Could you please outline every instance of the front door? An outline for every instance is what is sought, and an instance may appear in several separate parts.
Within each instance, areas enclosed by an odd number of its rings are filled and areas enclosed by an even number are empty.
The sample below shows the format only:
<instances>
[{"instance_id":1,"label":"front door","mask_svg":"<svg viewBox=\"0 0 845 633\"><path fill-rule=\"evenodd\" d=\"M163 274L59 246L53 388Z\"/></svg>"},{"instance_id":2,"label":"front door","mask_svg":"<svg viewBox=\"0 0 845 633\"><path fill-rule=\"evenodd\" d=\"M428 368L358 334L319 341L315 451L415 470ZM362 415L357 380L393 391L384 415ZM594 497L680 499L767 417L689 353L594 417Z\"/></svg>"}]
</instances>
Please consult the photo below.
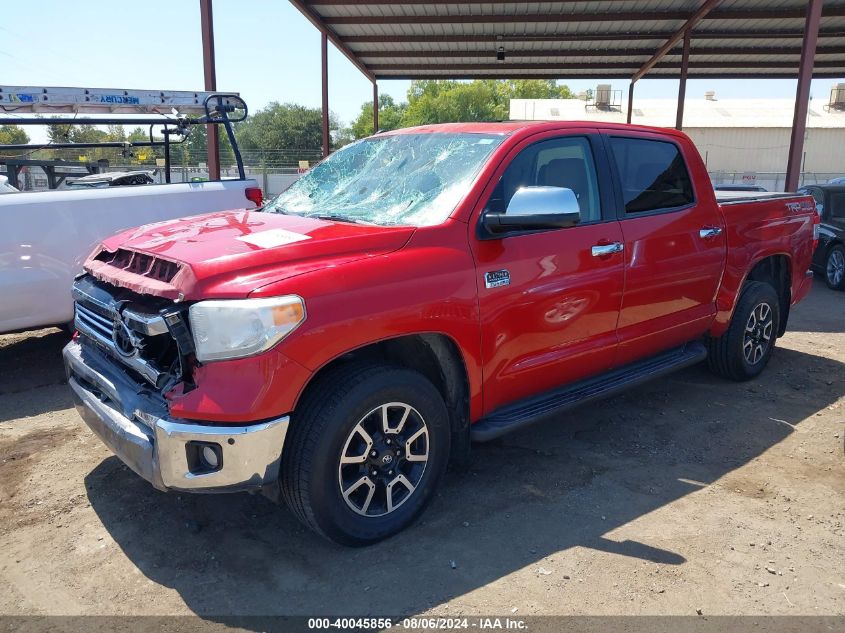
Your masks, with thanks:
<instances>
[{"instance_id":1,"label":"front door","mask_svg":"<svg viewBox=\"0 0 845 633\"><path fill-rule=\"evenodd\" d=\"M476 262L481 324L485 414L512 402L529 397L577 379L605 371L613 365L617 346L616 329L623 289L623 256L615 250L623 239L620 224L613 215L611 199L601 194L610 175L599 136L591 129L578 134L566 136L543 134L516 147L494 176L491 187L470 224L470 237ZM544 186L568 187L576 193L582 221L574 227L542 231L528 231L491 239L480 239L475 228L482 212L505 213L509 200L520 186Z\"/></svg>"}]
</instances>

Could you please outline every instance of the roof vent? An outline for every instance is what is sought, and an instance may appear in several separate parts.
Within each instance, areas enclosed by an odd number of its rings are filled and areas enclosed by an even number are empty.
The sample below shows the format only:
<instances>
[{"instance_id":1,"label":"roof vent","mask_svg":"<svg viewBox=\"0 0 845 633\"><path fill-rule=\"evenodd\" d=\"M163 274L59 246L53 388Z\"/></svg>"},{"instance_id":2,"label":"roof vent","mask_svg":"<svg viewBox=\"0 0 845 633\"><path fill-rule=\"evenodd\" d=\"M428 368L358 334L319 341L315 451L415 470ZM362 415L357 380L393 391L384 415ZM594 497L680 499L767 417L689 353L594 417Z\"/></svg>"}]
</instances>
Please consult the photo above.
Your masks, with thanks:
<instances>
[{"instance_id":1,"label":"roof vent","mask_svg":"<svg viewBox=\"0 0 845 633\"><path fill-rule=\"evenodd\" d=\"M587 97L585 109L589 110L593 109L601 111L612 112L621 111L622 95L622 90L613 90L611 84L598 84L595 92L591 89L587 91Z\"/></svg>"},{"instance_id":2,"label":"roof vent","mask_svg":"<svg viewBox=\"0 0 845 633\"><path fill-rule=\"evenodd\" d=\"M710 90L712 91L706 91L705 94L705 99L709 101L717 101L715 91Z\"/></svg>"},{"instance_id":3,"label":"roof vent","mask_svg":"<svg viewBox=\"0 0 845 633\"><path fill-rule=\"evenodd\" d=\"M829 108L840 110L845 110L845 84L840 83L831 89L829 104Z\"/></svg>"},{"instance_id":4,"label":"roof vent","mask_svg":"<svg viewBox=\"0 0 845 633\"><path fill-rule=\"evenodd\" d=\"M598 84L596 92L595 105L598 107L608 107L611 103L611 84Z\"/></svg>"}]
</instances>

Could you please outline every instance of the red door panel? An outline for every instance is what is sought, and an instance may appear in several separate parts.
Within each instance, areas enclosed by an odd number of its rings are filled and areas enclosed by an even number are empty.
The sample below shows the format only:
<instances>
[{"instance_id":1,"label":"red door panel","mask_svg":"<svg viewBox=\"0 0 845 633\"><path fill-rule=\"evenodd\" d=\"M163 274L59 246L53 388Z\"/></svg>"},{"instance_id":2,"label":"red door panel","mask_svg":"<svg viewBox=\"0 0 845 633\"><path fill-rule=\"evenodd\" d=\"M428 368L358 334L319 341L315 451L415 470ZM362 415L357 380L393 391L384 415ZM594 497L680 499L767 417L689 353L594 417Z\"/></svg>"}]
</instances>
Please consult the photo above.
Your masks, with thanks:
<instances>
[{"instance_id":1,"label":"red door panel","mask_svg":"<svg viewBox=\"0 0 845 633\"><path fill-rule=\"evenodd\" d=\"M705 333L715 314L715 300L724 264L725 238L721 213L708 196L695 196L681 147L667 142L665 138L652 139L647 134L634 137L613 137L610 142L623 141L614 151L626 209L620 210L620 222L624 240L625 266L625 288L619 322L619 353L616 365L625 364L692 340ZM660 200L666 200L668 208L660 208ZM658 149L652 152L648 147L657 145ZM673 203L681 206L671 209Z\"/></svg>"},{"instance_id":2,"label":"red door panel","mask_svg":"<svg viewBox=\"0 0 845 633\"><path fill-rule=\"evenodd\" d=\"M610 171L598 131L584 128L575 133L569 130L552 130L530 137L512 149L492 176L473 213L469 226L469 238L476 267L481 331L484 413L612 368L617 348L616 328L622 301L624 266L621 229L613 208ZM567 187L577 196L581 223L572 227L497 236L479 230L478 221L484 210L505 214L510 200L521 187ZM607 247L594 255L593 248L602 245Z\"/></svg>"},{"instance_id":3,"label":"red door panel","mask_svg":"<svg viewBox=\"0 0 845 633\"><path fill-rule=\"evenodd\" d=\"M622 241L619 223L615 221L477 243L476 260L478 280L484 367L484 409L486 413L506 404L609 369L613 364L616 352L616 326L622 299L623 279L623 258L621 253L592 257L591 246ZM486 289L485 273L506 269L510 276L510 285Z\"/></svg>"}]
</instances>

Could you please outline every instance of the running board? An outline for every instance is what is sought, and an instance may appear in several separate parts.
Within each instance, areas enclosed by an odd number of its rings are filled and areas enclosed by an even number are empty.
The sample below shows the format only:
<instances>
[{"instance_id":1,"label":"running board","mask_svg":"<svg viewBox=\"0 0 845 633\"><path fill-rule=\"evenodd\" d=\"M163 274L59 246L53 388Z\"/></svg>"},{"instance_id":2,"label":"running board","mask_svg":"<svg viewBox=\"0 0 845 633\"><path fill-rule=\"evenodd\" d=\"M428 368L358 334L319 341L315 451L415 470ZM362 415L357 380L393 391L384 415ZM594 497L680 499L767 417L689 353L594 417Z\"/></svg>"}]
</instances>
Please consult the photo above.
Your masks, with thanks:
<instances>
[{"instance_id":1,"label":"running board","mask_svg":"<svg viewBox=\"0 0 845 633\"><path fill-rule=\"evenodd\" d=\"M510 432L530 425L552 414L557 414L588 402L612 396L629 388L677 370L703 361L707 355L706 347L701 342L693 342L608 372L529 399L499 409L471 426L471 440L478 442L485 442Z\"/></svg>"}]
</instances>

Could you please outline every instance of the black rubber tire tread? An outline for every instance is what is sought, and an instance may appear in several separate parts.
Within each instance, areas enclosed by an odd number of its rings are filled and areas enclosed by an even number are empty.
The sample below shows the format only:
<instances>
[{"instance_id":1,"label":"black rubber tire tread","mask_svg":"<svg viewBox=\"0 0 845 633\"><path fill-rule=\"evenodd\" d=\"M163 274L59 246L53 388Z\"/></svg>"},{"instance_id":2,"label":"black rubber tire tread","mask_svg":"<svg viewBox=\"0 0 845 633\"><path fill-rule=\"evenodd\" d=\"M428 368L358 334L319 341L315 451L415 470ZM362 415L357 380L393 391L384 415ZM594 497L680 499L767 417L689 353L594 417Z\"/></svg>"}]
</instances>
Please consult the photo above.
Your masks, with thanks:
<instances>
[{"instance_id":1,"label":"black rubber tire tread","mask_svg":"<svg viewBox=\"0 0 845 633\"><path fill-rule=\"evenodd\" d=\"M307 501L306 486L307 478L301 475L311 471L313 450L321 435L319 431L328 424L328 417L316 415L324 407L336 407L352 387L367 379L380 369L387 370L371 363L349 363L331 370L319 378L317 383L312 385L306 397L300 402L288 432L283 453L280 484L283 498L296 517L305 525L325 538L329 538L317 523L312 509Z\"/></svg>"},{"instance_id":2,"label":"black rubber tire tread","mask_svg":"<svg viewBox=\"0 0 845 633\"><path fill-rule=\"evenodd\" d=\"M765 361L750 371L742 355L742 344L746 322L750 312L761 300L768 299L774 313L773 332L778 332L780 317L779 299L776 291L770 283L749 280L743 287L728 329L723 335L717 338L709 337L706 341L708 352L708 366L713 373L733 381L747 381L757 376L766 365L775 345L775 336L773 336Z\"/></svg>"},{"instance_id":3,"label":"black rubber tire tread","mask_svg":"<svg viewBox=\"0 0 845 633\"><path fill-rule=\"evenodd\" d=\"M336 422L336 413L344 401L357 387L366 382L375 383L388 377L392 380L405 373L425 382L442 403L439 393L433 385L419 373L403 367L367 362L350 362L330 370L312 386L297 408L288 431L283 452L280 482L282 497L297 518L307 527L329 540L347 545L360 546L375 541L359 541L334 537L321 528L314 510L309 490L311 478L317 471L314 463L315 451L330 432L331 425ZM440 470L445 470L447 459ZM443 403L444 415L446 410Z\"/></svg>"},{"instance_id":4,"label":"black rubber tire tread","mask_svg":"<svg viewBox=\"0 0 845 633\"><path fill-rule=\"evenodd\" d=\"M836 244L829 249L825 258L823 271L825 282L830 289L841 291L845 290L845 274L838 285L831 284L827 276L827 267L828 261L834 251L839 250L845 255L845 247L841 244Z\"/></svg>"}]
</instances>

